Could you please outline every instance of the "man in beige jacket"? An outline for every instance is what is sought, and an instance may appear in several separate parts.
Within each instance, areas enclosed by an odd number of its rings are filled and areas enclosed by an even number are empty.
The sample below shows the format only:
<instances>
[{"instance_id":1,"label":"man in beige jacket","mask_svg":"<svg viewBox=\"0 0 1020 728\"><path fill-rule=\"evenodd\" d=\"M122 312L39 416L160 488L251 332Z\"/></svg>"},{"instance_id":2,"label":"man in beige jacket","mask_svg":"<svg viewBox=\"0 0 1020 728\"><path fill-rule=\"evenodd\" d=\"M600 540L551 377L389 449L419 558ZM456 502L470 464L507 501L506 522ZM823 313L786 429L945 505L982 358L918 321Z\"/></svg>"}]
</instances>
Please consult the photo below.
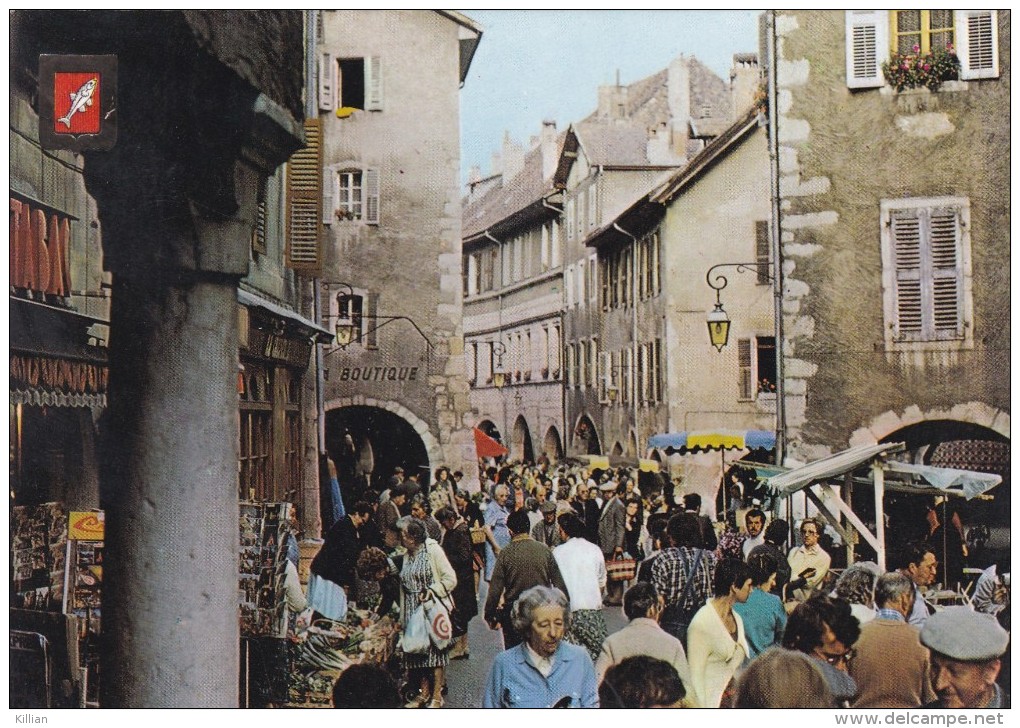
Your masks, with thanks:
<instances>
[{"instance_id":1,"label":"man in beige jacket","mask_svg":"<svg viewBox=\"0 0 1020 728\"><path fill-rule=\"evenodd\" d=\"M597 680L600 684L607 670L630 656L644 655L663 660L672 665L677 672L687 692L687 704L693 708L694 692L692 688L690 671L684 647L680 641L662 629L658 622L658 618L664 606L663 601L652 584L645 582L639 582L625 592L623 600L624 613L631 621L626 627L608 636L595 663Z\"/></svg>"}]
</instances>

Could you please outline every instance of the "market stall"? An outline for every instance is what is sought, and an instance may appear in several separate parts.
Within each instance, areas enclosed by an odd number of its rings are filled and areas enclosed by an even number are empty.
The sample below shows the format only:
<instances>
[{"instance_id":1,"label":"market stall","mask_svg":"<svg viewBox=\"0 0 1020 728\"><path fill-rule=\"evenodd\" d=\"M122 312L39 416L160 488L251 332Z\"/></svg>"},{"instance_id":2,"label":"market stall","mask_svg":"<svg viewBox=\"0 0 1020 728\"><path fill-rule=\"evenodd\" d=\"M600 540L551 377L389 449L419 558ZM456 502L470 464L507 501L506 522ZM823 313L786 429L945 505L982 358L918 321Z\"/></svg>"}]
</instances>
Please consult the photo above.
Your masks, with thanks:
<instances>
[{"instance_id":1,"label":"market stall","mask_svg":"<svg viewBox=\"0 0 1020 728\"><path fill-rule=\"evenodd\" d=\"M369 662L387 666L394 654L398 635L396 621L390 616L379 617L367 611L352 608L344 621L321 620L293 636L290 643L290 669L288 677L287 707L331 707L332 688L340 673L352 665Z\"/></svg>"},{"instance_id":2,"label":"market stall","mask_svg":"<svg viewBox=\"0 0 1020 728\"><path fill-rule=\"evenodd\" d=\"M890 460L887 456L905 450L904 443L880 443L849 449L797 468L768 476L764 482L779 496L788 500L801 491L841 537L848 550L847 562L853 562L853 550L858 534L875 550L879 567L886 569L885 498L887 492L972 499L978 497L988 498L986 493L1003 480L999 475L915 464ZM873 489L875 519L874 530L864 523L852 506L852 491L859 484ZM768 466L774 473L777 466Z\"/></svg>"},{"instance_id":3,"label":"market stall","mask_svg":"<svg viewBox=\"0 0 1020 728\"><path fill-rule=\"evenodd\" d=\"M51 707L90 707L98 705L99 667L98 645L100 630L104 524L102 511L68 511L60 501L30 506L15 506L11 512L11 605L9 617L11 661L10 707L38 708Z\"/></svg>"}]
</instances>

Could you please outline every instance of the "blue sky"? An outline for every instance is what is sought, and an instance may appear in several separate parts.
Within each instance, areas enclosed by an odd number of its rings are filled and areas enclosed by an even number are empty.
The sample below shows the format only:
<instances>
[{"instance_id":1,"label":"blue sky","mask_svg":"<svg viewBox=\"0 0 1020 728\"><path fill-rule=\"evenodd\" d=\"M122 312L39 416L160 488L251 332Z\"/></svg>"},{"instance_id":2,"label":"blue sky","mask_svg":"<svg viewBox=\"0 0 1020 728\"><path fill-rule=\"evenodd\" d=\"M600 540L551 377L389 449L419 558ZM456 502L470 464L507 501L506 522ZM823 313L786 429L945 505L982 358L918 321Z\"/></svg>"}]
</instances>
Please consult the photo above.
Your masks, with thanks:
<instances>
[{"instance_id":1,"label":"blue sky","mask_svg":"<svg viewBox=\"0 0 1020 728\"><path fill-rule=\"evenodd\" d=\"M679 53L695 56L726 80L734 52L757 52L757 17L762 10L730 11L689 11L665 10L612 11L464 10L465 14L483 25L484 33L461 94L462 180L472 165L480 165L483 176L490 171L492 153L500 148L505 129L522 144L538 132L543 118L555 119L559 130L595 110L598 85L613 83L619 70L621 83L628 84L661 70Z\"/></svg>"}]
</instances>

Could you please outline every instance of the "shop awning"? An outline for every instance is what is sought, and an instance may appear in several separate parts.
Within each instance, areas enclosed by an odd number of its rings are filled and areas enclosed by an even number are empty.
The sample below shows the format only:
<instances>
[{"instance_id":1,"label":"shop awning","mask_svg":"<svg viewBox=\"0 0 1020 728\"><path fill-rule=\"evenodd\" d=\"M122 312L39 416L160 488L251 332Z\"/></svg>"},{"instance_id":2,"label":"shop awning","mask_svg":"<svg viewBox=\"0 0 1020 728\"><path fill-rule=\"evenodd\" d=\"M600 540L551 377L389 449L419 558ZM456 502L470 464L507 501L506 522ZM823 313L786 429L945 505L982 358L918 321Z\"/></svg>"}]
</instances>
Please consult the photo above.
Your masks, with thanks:
<instances>
[{"instance_id":1,"label":"shop awning","mask_svg":"<svg viewBox=\"0 0 1020 728\"><path fill-rule=\"evenodd\" d=\"M653 459L646 459L642 458L638 460L639 470L643 472L656 473L660 472L660 463Z\"/></svg>"},{"instance_id":2,"label":"shop awning","mask_svg":"<svg viewBox=\"0 0 1020 728\"><path fill-rule=\"evenodd\" d=\"M238 288L237 293L237 299L240 304L253 308L259 308L276 317L286 320L320 343L330 344L334 338L334 333L293 311L244 289Z\"/></svg>"},{"instance_id":3,"label":"shop awning","mask_svg":"<svg viewBox=\"0 0 1020 728\"><path fill-rule=\"evenodd\" d=\"M871 462L874 458L892 452L902 451L905 447L903 443L881 443L874 445L861 446L847 450L769 478L766 484L780 495L789 495L815 483L822 481L850 472Z\"/></svg>"},{"instance_id":4,"label":"shop awning","mask_svg":"<svg viewBox=\"0 0 1020 728\"><path fill-rule=\"evenodd\" d=\"M510 451L500 443L476 427L473 430L476 448L476 453L478 458L490 457L495 458L507 455Z\"/></svg>"},{"instance_id":5,"label":"shop awning","mask_svg":"<svg viewBox=\"0 0 1020 728\"><path fill-rule=\"evenodd\" d=\"M759 449L769 450L775 448L775 432L760 430L743 430L715 429L657 434L649 438L648 445L649 449L664 449L668 454L690 452L724 450Z\"/></svg>"},{"instance_id":6,"label":"shop awning","mask_svg":"<svg viewBox=\"0 0 1020 728\"><path fill-rule=\"evenodd\" d=\"M887 469L894 473L918 476L930 486L944 492L951 493L955 492L961 494L968 500L984 493L1002 482L1001 475L923 465L893 461L889 461L886 465ZM918 486L925 487L922 483Z\"/></svg>"}]
</instances>

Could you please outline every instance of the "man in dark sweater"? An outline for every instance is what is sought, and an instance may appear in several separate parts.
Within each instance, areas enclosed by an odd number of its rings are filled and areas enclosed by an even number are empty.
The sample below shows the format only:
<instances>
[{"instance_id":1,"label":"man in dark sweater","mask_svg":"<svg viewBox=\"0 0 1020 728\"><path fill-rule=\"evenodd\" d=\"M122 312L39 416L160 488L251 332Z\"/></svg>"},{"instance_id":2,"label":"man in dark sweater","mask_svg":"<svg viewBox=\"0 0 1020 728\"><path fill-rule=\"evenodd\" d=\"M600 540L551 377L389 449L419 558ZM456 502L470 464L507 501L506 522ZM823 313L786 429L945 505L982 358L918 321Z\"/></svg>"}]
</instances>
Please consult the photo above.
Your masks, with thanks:
<instances>
[{"instance_id":1,"label":"man in dark sweater","mask_svg":"<svg viewBox=\"0 0 1020 728\"><path fill-rule=\"evenodd\" d=\"M529 534L530 520L526 509L518 509L508 516L507 525L512 537L511 543L499 552L494 567L484 611L484 616L491 629L502 629L505 649L509 649L523 642L523 637L514 630L509 617L510 609L521 593L534 586L540 585L558 588L569 598L568 591L551 550L545 545L531 538Z\"/></svg>"}]
</instances>

